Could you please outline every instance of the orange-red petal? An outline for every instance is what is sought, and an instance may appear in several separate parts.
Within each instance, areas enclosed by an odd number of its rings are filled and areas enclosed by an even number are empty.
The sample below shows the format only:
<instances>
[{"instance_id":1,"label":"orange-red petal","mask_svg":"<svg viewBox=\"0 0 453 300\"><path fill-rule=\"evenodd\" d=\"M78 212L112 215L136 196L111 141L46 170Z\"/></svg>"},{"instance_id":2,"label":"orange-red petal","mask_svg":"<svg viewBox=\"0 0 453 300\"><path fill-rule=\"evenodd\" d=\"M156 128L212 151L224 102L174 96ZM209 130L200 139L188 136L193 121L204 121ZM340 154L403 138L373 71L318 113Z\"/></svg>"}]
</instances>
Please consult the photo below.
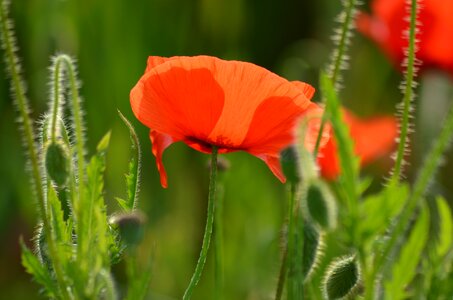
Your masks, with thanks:
<instances>
[{"instance_id":1,"label":"orange-red petal","mask_svg":"<svg viewBox=\"0 0 453 300\"><path fill-rule=\"evenodd\" d=\"M393 117L375 117L363 120L358 118L348 111L343 109L345 122L349 126L351 137L354 143L354 150L356 154L360 159L361 165L363 166L384 155L389 153L395 146L395 139L397 135L397 120ZM341 172L337 150L336 140L332 137L324 146L320 148L319 154L317 160L319 166L323 177L329 180L334 180Z\"/></svg>"},{"instance_id":2,"label":"orange-red petal","mask_svg":"<svg viewBox=\"0 0 453 300\"><path fill-rule=\"evenodd\" d=\"M165 170L162 158L164 151L173 143L178 142L174 138L169 135L160 133L154 130L150 130L150 134L149 134L152 145L152 152L156 159L156 163L158 171L160 175L160 179L162 187L166 188L168 186L166 169Z\"/></svg>"},{"instance_id":3,"label":"orange-red petal","mask_svg":"<svg viewBox=\"0 0 453 300\"><path fill-rule=\"evenodd\" d=\"M453 35L453 18L450 17L453 10L453 1L435 0L425 0L419 6L418 21L421 25L419 30L416 35L418 46L417 57L422 63L420 67L424 69L431 67L441 68L453 74L453 57L451 54L453 50L453 44L449 41ZM408 14L406 0L373 0L371 4L372 15L360 13L357 18L357 26L358 30L376 42L380 47L390 58L397 67L401 68L402 61L405 57L405 52L408 46L408 40L405 33L408 29L408 24L407 20Z\"/></svg>"},{"instance_id":4,"label":"orange-red petal","mask_svg":"<svg viewBox=\"0 0 453 300\"><path fill-rule=\"evenodd\" d=\"M280 161L279 154L275 155L254 155L257 157L263 160L272 172L282 183L286 183L286 178L283 172Z\"/></svg>"},{"instance_id":5,"label":"orange-red petal","mask_svg":"<svg viewBox=\"0 0 453 300\"><path fill-rule=\"evenodd\" d=\"M164 186L166 176L162 161L163 150L173 141L182 141L196 150L209 154L213 145L217 146L220 153L243 150L263 159L280 180L285 180L278 161L280 151L291 144L295 139L294 128L297 122L311 106L310 98L314 95L314 88L303 82L290 82L265 69L250 63L235 61L225 61L214 57L199 56L195 57L149 57L145 73L133 89L130 96L132 110L139 120L158 134L153 142L157 144L155 153Z\"/></svg>"}]
</instances>

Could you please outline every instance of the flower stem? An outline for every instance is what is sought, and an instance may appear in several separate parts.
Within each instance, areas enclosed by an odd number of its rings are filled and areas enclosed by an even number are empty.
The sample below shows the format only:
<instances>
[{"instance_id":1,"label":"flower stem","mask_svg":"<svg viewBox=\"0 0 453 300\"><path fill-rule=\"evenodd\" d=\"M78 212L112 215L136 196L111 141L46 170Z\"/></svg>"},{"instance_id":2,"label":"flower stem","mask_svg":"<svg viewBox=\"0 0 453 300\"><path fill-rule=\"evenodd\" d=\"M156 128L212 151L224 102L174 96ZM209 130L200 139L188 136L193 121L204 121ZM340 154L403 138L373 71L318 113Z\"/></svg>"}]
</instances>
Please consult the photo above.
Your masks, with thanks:
<instances>
[{"instance_id":1,"label":"flower stem","mask_svg":"<svg viewBox=\"0 0 453 300\"><path fill-rule=\"evenodd\" d=\"M283 252L282 262L278 279L277 288L276 293L275 300L280 300L282 296L289 264L289 254L288 256L290 240L292 244L292 237L294 229L293 223L294 206L296 191L296 184L292 183L290 187L290 194L288 198L287 217L288 226L286 239L285 240Z\"/></svg>"},{"instance_id":2,"label":"flower stem","mask_svg":"<svg viewBox=\"0 0 453 300\"><path fill-rule=\"evenodd\" d=\"M214 236L214 245L215 267L215 299L220 300L224 299L224 270L223 249L223 245L224 241L223 236L223 197L224 199L223 191L223 185L219 182L217 189L217 197L215 205Z\"/></svg>"},{"instance_id":3,"label":"flower stem","mask_svg":"<svg viewBox=\"0 0 453 300\"><path fill-rule=\"evenodd\" d=\"M297 201L298 194L300 194L300 186L293 184L291 193L290 206L290 215L288 227L288 243L287 266L288 277L287 284L287 300L300 300L304 299L304 290L303 283L304 285L303 266L303 245L304 241L303 230L303 217L300 208L300 201Z\"/></svg>"},{"instance_id":4,"label":"flower stem","mask_svg":"<svg viewBox=\"0 0 453 300\"><path fill-rule=\"evenodd\" d=\"M328 68L328 73L336 91L338 92L341 78L340 70L345 68L347 59L346 52L352 36L351 29L352 31L355 9L357 0L345 0L343 2L344 8L340 15L341 24L339 36L334 36L334 41L336 41L336 46L333 51L332 60ZM314 157L317 157L320 145L322 134L324 130L325 124L327 121L326 114L327 106L323 114L320 127L315 146L314 152Z\"/></svg>"},{"instance_id":5,"label":"flower stem","mask_svg":"<svg viewBox=\"0 0 453 300\"><path fill-rule=\"evenodd\" d=\"M216 146L212 146L210 178L208 201L207 218L203 240L202 247L198 261L190 282L183 296L183 300L187 300L190 299L193 292L193 290L198 283L201 277L202 272L205 264L208 252L213 228L214 214L215 208L214 203L216 191L217 169L217 156L218 150Z\"/></svg>"},{"instance_id":6,"label":"flower stem","mask_svg":"<svg viewBox=\"0 0 453 300\"><path fill-rule=\"evenodd\" d=\"M416 38L417 24L416 26L418 6L417 0L411 0L410 5L410 15L409 38L409 44L407 58L407 68L405 74L404 84L403 109L400 128L400 133L396 159L391 180L396 183L400 181L404 165L404 156L407 151L408 141L408 137L410 130L409 126L411 105L412 100L414 96L413 88L414 82L414 78L416 74L415 69Z\"/></svg>"}]
</instances>

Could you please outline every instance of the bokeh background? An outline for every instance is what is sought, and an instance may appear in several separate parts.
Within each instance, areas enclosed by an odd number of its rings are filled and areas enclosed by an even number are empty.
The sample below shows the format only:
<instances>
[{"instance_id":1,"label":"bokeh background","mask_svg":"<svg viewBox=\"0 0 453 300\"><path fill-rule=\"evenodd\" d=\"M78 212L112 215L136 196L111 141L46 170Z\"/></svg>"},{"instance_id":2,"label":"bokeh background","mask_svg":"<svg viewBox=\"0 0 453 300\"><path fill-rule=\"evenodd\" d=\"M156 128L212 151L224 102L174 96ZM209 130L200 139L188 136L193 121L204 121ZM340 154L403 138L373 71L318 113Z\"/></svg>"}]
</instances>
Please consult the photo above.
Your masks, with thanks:
<instances>
[{"instance_id":1,"label":"bokeh background","mask_svg":"<svg viewBox=\"0 0 453 300\"><path fill-rule=\"evenodd\" d=\"M340 1L268 0L162 0L135 1L106 0L14 0L11 9L11 16L14 20L33 117L37 121L47 109L50 56L59 53L67 53L77 59L84 101L89 153L93 153L96 143L108 130L112 131L106 178L106 194L110 214L118 210L113 197L125 195L124 175L129 157L129 134L116 113L118 108L131 120L139 134L143 156L140 207L148 216L147 233L143 248L144 256L152 250L155 262L150 294L153 299L176 299L181 296L189 280L198 256L204 227L208 181L207 157L181 144L174 144L166 153L164 159L169 176L169 188L165 190L160 187L158 175L151 152L147 129L134 119L129 104L129 92L144 71L148 55L168 56L206 54L228 59L249 61L265 67L291 80L302 80L318 87L319 70L325 67L332 49L331 35L336 25L333 21L341 8ZM245 153L227 154L232 167L223 177L225 189L225 263L226 299L267 299L274 293L280 261L280 237L285 214L286 190L261 161ZM20 263L19 236L29 242L37 221L36 205L32 196L18 128L17 116L11 100L5 66L2 59L1 68L0 94L0 299L39 299L39 288L24 271ZM357 34L350 50L350 69L345 73L344 88L341 93L344 103L359 115L392 114L401 97L398 87L401 77L384 56L369 40ZM426 149L441 124L440 120L452 101L451 78L437 71L425 75L417 104L422 109L415 114L421 114L413 140L411 163L407 178L412 179ZM451 182L453 164L447 160L432 191L440 192L451 201L453 189ZM213 274L212 262L208 260L205 273L194 295L194 299L210 299ZM374 176L373 187L378 190L392 162L384 158L363 171ZM327 243L326 254L333 252L334 243ZM121 266L118 266L117 277L121 283ZM345 250L335 249L337 254Z\"/></svg>"}]
</instances>

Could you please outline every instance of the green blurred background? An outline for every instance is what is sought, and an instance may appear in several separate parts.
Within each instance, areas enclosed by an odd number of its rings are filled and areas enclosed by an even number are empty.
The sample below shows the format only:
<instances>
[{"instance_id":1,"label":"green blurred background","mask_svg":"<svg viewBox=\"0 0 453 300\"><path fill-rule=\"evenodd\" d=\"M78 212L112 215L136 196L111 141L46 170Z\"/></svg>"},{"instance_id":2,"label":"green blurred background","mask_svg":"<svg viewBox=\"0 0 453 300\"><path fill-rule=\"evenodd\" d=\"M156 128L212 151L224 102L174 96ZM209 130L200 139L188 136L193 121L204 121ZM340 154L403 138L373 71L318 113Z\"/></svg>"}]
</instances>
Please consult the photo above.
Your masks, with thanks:
<instances>
[{"instance_id":1,"label":"green blurred background","mask_svg":"<svg viewBox=\"0 0 453 300\"><path fill-rule=\"evenodd\" d=\"M148 55L168 56L206 54L228 59L249 61L265 67L289 79L305 81L317 86L319 70L326 65L332 48L330 37L335 26L334 19L340 8L340 1L266 0L154 0L144 1L95 0L12 0L11 16L14 20L34 120L38 120L47 109L50 56L59 53L67 53L77 59L84 100L89 153L93 153L96 143L109 130L113 130L106 177L106 196L111 214L118 210L113 197L125 195L124 175L129 157L129 133L116 114L118 108L131 120L139 134L143 153L140 207L147 215L149 220L143 255L153 248L155 262L151 288L154 299L176 299L181 296L189 280L199 253L204 226L208 180L207 175L207 157L181 144L176 144L167 151L164 159L169 177L169 188L165 190L160 187L158 175L151 152L147 129L134 119L129 106L129 92L144 71ZM227 154L232 167L224 177L225 193L225 268L227 299L267 299L274 293L279 266L280 236L285 213L286 190L261 161L245 153ZM19 236L29 241L33 234L37 218L35 202L31 199L31 191L18 129L17 114L12 104L2 59L0 92L0 299L37 299L39 288L24 271L20 264ZM346 105L362 116L391 113L401 97L398 88L400 76L372 43L360 36L356 36L350 54L352 58L341 95ZM440 126L439 120L449 103L441 100L451 98L451 81L442 74L432 73L425 80L428 87L421 92L424 103L419 106L428 111L437 108L437 112L430 112L424 119L437 121L422 125L414 138L412 167L408 177L412 178L429 141ZM194 295L194 299L210 299L213 274L212 262L208 260L205 273ZM451 199L452 187L448 180L453 166L451 162L442 169L441 180L432 188ZM375 189L382 183L381 176L387 172L391 161L384 159L364 171L377 176L374 182ZM328 244L327 256L334 247ZM121 269L117 276L121 283Z\"/></svg>"}]
</instances>

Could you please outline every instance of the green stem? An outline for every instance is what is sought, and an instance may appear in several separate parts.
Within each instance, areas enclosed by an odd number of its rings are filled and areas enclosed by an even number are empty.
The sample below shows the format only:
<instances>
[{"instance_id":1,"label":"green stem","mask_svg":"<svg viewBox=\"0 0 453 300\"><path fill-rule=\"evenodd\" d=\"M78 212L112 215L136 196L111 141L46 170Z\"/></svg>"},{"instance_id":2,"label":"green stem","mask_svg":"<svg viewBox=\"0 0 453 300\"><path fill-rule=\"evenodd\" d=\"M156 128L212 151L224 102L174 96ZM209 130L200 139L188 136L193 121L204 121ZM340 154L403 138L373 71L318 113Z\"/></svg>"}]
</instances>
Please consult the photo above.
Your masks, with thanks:
<instances>
[{"instance_id":1,"label":"green stem","mask_svg":"<svg viewBox=\"0 0 453 300\"><path fill-rule=\"evenodd\" d=\"M215 299L220 300L224 299L224 274L223 243L224 245L223 232L223 186L220 184L218 184L218 188L217 197L215 205L214 234L214 238L215 272Z\"/></svg>"},{"instance_id":2,"label":"green stem","mask_svg":"<svg viewBox=\"0 0 453 300\"><path fill-rule=\"evenodd\" d=\"M290 188L290 194L288 198L287 215L287 234L284 245L283 253L282 262L279 274L276 293L275 299L280 300L282 296L284 288L287 272L288 274L289 260L290 262L289 255L290 243L292 248L293 236L293 217L295 209L294 206L297 188L295 183L291 183Z\"/></svg>"},{"instance_id":3,"label":"green stem","mask_svg":"<svg viewBox=\"0 0 453 300\"><path fill-rule=\"evenodd\" d=\"M63 119L61 116L61 106L64 104L62 103L61 90L60 86L62 73L61 66L61 60L57 59L54 62L51 68L52 69L51 76L52 76L53 88L51 99L51 109L50 113L51 117L50 124L50 140L54 143L56 142L57 130L57 119Z\"/></svg>"},{"instance_id":4,"label":"green stem","mask_svg":"<svg viewBox=\"0 0 453 300\"><path fill-rule=\"evenodd\" d=\"M303 218L302 213L300 210L300 203L296 200L300 186L293 183L292 187L290 201L290 214L288 222L288 245L287 268L288 275L287 286L287 300L303 299L304 295L303 288L303 268L302 264L303 252Z\"/></svg>"},{"instance_id":5,"label":"green stem","mask_svg":"<svg viewBox=\"0 0 453 300\"><path fill-rule=\"evenodd\" d=\"M400 181L401 178L404 160L404 156L406 152L409 132L409 123L411 104L413 97L413 88L415 73L414 63L415 61L416 25L417 17L417 0L411 0L410 16L409 39L409 44L407 62L407 68L405 76L405 83L403 101L403 110L400 128L400 133L396 159L391 180L396 183Z\"/></svg>"},{"instance_id":6,"label":"green stem","mask_svg":"<svg viewBox=\"0 0 453 300\"><path fill-rule=\"evenodd\" d=\"M344 15L344 19L341 24L340 35L335 49L332 56L333 58L331 63L328 68L329 72L329 76L336 90L338 91L339 82L341 73L340 72L345 61L346 52L351 36L350 32L351 32L353 18L354 16L354 12L357 0L348 0L345 4L344 10L343 11ZM325 127L325 123L327 122L326 114L327 106L326 107L322 117L321 123L316 142L314 152L314 157L317 157L318 154L323 131Z\"/></svg>"},{"instance_id":7,"label":"green stem","mask_svg":"<svg viewBox=\"0 0 453 300\"><path fill-rule=\"evenodd\" d=\"M394 251L398 241L403 235L416 209L420 204L433 178L442 158L442 155L450 143L453 136L453 106L448 115L439 137L435 142L427 156L420 172L414 185L413 191L407 201L405 208L399 218L385 247L376 264L376 268L382 268L386 258Z\"/></svg>"},{"instance_id":8,"label":"green stem","mask_svg":"<svg viewBox=\"0 0 453 300\"><path fill-rule=\"evenodd\" d=\"M12 31L11 24L7 18L7 1L3 1L0 5L0 10L2 45L5 52L5 57L7 68L11 77L12 83L11 89L14 95L14 100L19 112L23 128L23 136L28 153L32 171L32 178L35 191L45 234L53 264L57 281L59 285L62 296L66 299L71 299L66 286L61 264L59 262L47 213L42 178L40 172L38 156L35 146L35 138L32 126L32 121L28 113L28 100L25 94L25 88L23 83L23 79L20 73L19 60L15 52L15 40Z\"/></svg>"},{"instance_id":9,"label":"green stem","mask_svg":"<svg viewBox=\"0 0 453 300\"><path fill-rule=\"evenodd\" d=\"M214 203L216 191L217 169L217 156L218 150L216 146L212 146L211 164L210 177L209 190L208 201L207 218L205 230L203 240L202 247L198 261L190 282L183 296L183 300L187 300L190 299L193 292L193 290L198 283L201 277L202 272L205 264L208 252L213 228L214 214L215 209Z\"/></svg>"},{"instance_id":10,"label":"green stem","mask_svg":"<svg viewBox=\"0 0 453 300\"><path fill-rule=\"evenodd\" d=\"M453 109L442 131L440 137L435 143L422 170L421 174L418 178L413 191L406 203L405 208L397 220L389 239L385 245L383 250L379 256L377 256L369 277L369 286L366 287L365 299L372 299L374 293L376 282L376 278L385 265L386 260L395 250L398 241L402 236L417 206L418 206L439 163L440 158L447 145L453 130ZM403 109L399 142L395 164L392 177L390 181L390 185L398 185L401 179L401 175L404 161L404 156L407 144L407 139L409 131L409 122L411 102L413 97L413 87L415 72L414 66L415 58L415 53L417 10L417 0L411 0L409 38L407 69L405 77L405 87L403 99Z\"/></svg>"}]
</instances>

